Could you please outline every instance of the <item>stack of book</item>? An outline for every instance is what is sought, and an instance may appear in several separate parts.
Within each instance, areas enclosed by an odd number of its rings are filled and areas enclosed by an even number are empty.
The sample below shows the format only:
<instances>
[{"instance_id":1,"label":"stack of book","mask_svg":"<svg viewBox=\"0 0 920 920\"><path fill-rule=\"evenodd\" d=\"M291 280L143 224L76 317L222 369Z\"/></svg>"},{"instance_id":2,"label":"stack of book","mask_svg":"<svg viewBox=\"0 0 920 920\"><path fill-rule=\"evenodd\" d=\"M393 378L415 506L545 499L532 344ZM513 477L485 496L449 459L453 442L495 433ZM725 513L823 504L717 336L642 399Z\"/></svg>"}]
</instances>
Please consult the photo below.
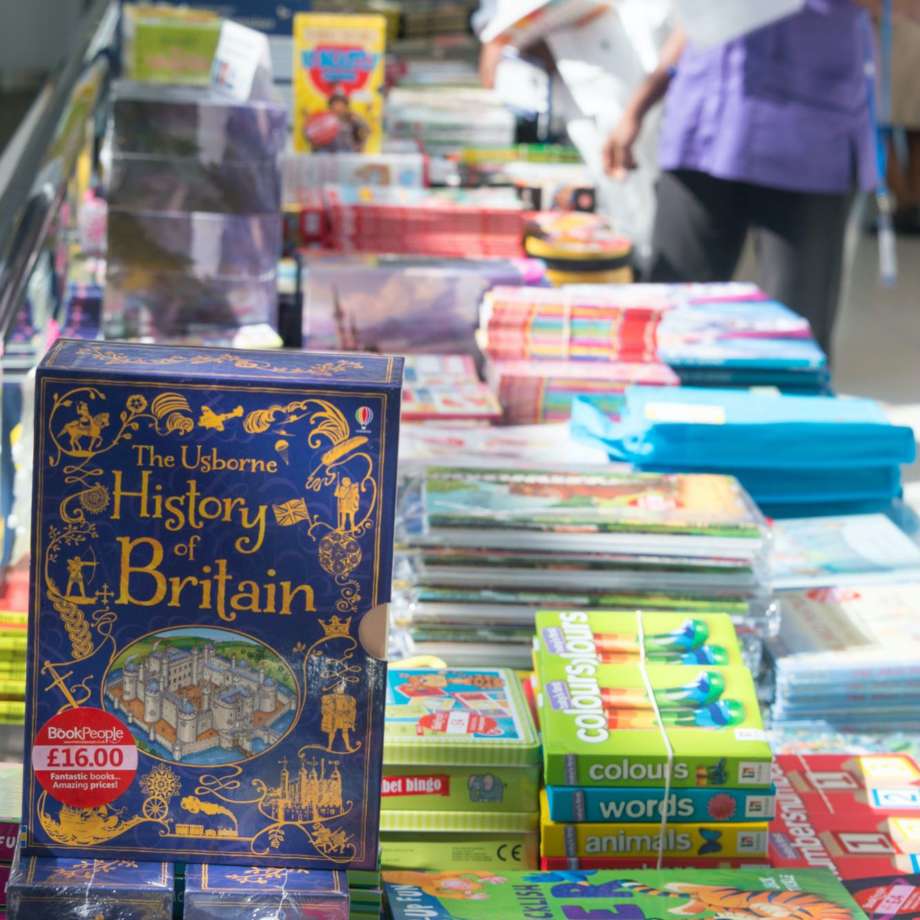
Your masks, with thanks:
<instances>
[{"instance_id":1,"label":"stack of book","mask_svg":"<svg viewBox=\"0 0 920 920\"><path fill-rule=\"evenodd\" d=\"M369 870L350 870L346 872L349 900L349 920L380 920L383 910L383 887L381 869L379 862L377 868Z\"/></svg>"},{"instance_id":2,"label":"stack of book","mask_svg":"<svg viewBox=\"0 0 920 920\"><path fill-rule=\"evenodd\" d=\"M773 540L770 565L772 586L775 591L801 590L810 588L855 586L920 582L920 547L886 515L877 513L776 520L772 527Z\"/></svg>"},{"instance_id":3,"label":"stack of book","mask_svg":"<svg viewBox=\"0 0 920 920\"><path fill-rule=\"evenodd\" d=\"M766 300L756 287L738 284L684 285L610 285L570 284L558 291L496 289L483 299L478 343L490 361L527 360L560 360L573 363L652 362L670 365L684 385L737 387L772 386L795 393L820 393L828 383L827 359L815 343L807 322L780 304ZM546 240L528 239L528 253L546 258L550 271L555 264Z\"/></svg>"},{"instance_id":4,"label":"stack of book","mask_svg":"<svg viewBox=\"0 0 920 920\"><path fill-rule=\"evenodd\" d=\"M578 400L573 410L573 426L583 437L594 438L607 447L611 458L647 471L692 471L735 475L765 513L775 517L885 510L901 491L901 465L912 463L916 455L915 435L909 427L892 425L879 404L869 399L785 395L728 389L629 387L619 419L610 419L586 400Z\"/></svg>"},{"instance_id":5,"label":"stack of book","mask_svg":"<svg viewBox=\"0 0 920 920\"><path fill-rule=\"evenodd\" d=\"M632 288L580 285L558 289L496 287L484 296L480 316L478 339L482 351L490 361L535 360L602 362L644 362L657 360L657 329L667 305L659 298L646 299L635 295Z\"/></svg>"},{"instance_id":6,"label":"stack of book","mask_svg":"<svg viewBox=\"0 0 920 920\"><path fill-rule=\"evenodd\" d=\"M518 677L510 670L484 668L436 670L395 666L389 669L383 759L381 830L382 861L385 869L435 869L450 865L451 869L473 871L488 868L536 868L538 858L537 809L541 750L531 714Z\"/></svg>"},{"instance_id":7,"label":"stack of book","mask_svg":"<svg viewBox=\"0 0 920 920\"><path fill-rule=\"evenodd\" d=\"M469 147L486 148L507 148L513 144L515 131L515 118L493 91L471 87L460 89L455 87L419 86L410 88L397 88L389 94L384 115L385 134L391 142L400 140L411 141L427 154L434 156L451 155Z\"/></svg>"},{"instance_id":8,"label":"stack of book","mask_svg":"<svg viewBox=\"0 0 920 920\"><path fill-rule=\"evenodd\" d=\"M340 152L319 154L287 152L281 156L282 202L285 207L311 201L316 190L327 184L351 186L393 186L417 188L425 185L426 169L424 156L417 154L376 154Z\"/></svg>"},{"instance_id":9,"label":"stack of book","mask_svg":"<svg viewBox=\"0 0 920 920\"><path fill-rule=\"evenodd\" d=\"M468 355L448 355L423 354L406 357L402 401L402 422L430 422L474 424L488 424L501 419L502 407L492 390L479 379L473 358Z\"/></svg>"},{"instance_id":10,"label":"stack of book","mask_svg":"<svg viewBox=\"0 0 920 920\"><path fill-rule=\"evenodd\" d=\"M527 213L515 195L507 190L435 190L388 187L330 186L324 188L323 203L328 225L327 247L337 251L423 255L454 258L515 258L524 256L522 243Z\"/></svg>"},{"instance_id":11,"label":"stack of book","mask_svg":"<svg viewBox=\"0 0 920 920\"><path fill-rule=\"evenodd\" d=\"M608 869L620 866L693 865L713 867L725 862L764 862L767 849L767 822L774 812L770 773L771 753L764 733L752 676L744 664L731 621L724 615L695 615L689 618L667 613L558 611L538 613L534 657L539 716L543 738L545 785L541 815L541 852L544 869Z\"/></svg>"},{"instance_id":12,"label":"stack of book","mask_svg":"<svg viewBox=\"0 0 920 920\"><path fill-rule=\"evenodd\" d=\"M574 398L584 396L606 413L615 416L621 409L624 391L629 384L676 385L680 378L655 358L656 330L662 315L662 305L622 297L618 288L572 287L563 289L495 287L484 295L477 341L486 357L485 373L505 408L506 424L527 424L568 420Z\"/></svg>"},{"instance_id":13,"label":"stack of book","mask_svg":"<svg viewBox=\"0 0 920 920\"><path fill-rule=\"evenodd\" d=\"M202 327L235 329L248 324L273 323L276 309L276 266L281 253L280 176L277 159L286 139L286 112L272 101L241 101L216 91L194 87L118 82L113 89L113 155L109 179L107 270L103 319L109 337L181 337Z\"/></svg>"},{"instance_id":14,"label":"stack of book","mask_svg":"<svg viewBox=\"0 0 920 920\"><path fill-rule=\"evenodd\" d=\"M657 363L595 362L582 362L559 360L499 360L486 362L486 379L497 394L503 408L503 419L506 424L517 425L563 422L570 420L574 400L580 397L588 398L595 407L610 417L617 417L622 409L626 387L633 385L676 386L681 381L667 365Z\"/></svg>"},{"instance_id":15,"label":"stack of book","mask_svg":"<svg viewBox=\"0 0 920 920\"><path fill-rule=\"evenodd\" d=\"M397 622L408 627L418 652L442 656L452 665L490 664L515 667L528 666L535 610L544 608L660 610L731 613L742 635L751 666L758 667L763 638L775 630L775 611L764 585L768 537L765 523L736 481L728 477L644 475L607 469L558 468L533 469L509 468L428 467L406 483L401 499L401 554L396 572L403 585L395 610Z\"/></svg>"},{"instance_id":16,"label":"stack of book","mask_svg":"<svg viewBox=\"0 0 920 920\"><path fill-rule=\"evenodd\" d=\"M834 588L818 588L781 595L782 623L780 634L769 643L776 679L773 719L778 723L822 720L838 730L851 732L920 731L920 591L915 584L879 584Z\"/></svg>"},{"instance_id":17,"label":"stack of book","mask_svg":"<svg viewBox=\"0 0 920 920\"><path fill-rule=\"evenodd\" d=\"M874 754L779 754L773 767L777 812L770 834L770 864L785 871L809 868L829 870L842 879L864 911L871 917L903 916L915 912L920 901L920 836L916 818L920 799L920 765L905 753Z\"/></svg>"},{"instance_id":18,"label":"stack of book","mask_svg":"<svg viewBox=\"0 0 920 920\"><path fill-rule=\"evenodd\" d=\"M821 393L829 386L829 372L826 355L815 341L808 321L778 302L766 300L757 292L741 299L684 299L678 291L678 308L666 312L659 330L659 358L676 370L685 386L774 386L791 393Z\"/></svg>"}]
</instances>

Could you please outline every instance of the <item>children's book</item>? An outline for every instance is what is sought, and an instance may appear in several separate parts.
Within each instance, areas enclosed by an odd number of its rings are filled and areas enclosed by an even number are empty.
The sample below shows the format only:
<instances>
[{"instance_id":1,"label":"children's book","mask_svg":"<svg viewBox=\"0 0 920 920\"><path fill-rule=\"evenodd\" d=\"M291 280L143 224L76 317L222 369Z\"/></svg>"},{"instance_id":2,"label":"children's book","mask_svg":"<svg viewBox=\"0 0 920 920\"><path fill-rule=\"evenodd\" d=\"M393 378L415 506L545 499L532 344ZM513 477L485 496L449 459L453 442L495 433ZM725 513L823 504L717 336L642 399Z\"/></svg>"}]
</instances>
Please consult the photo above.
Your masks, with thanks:
<instances>
[{"instance_id":1,"label":"children's book","mask_svg":"<svg viewBox=\"0 0 920 920\"><path fill-rule=\"evenodd\" d=\"M390 591L401 359L378 355L332 355L95 343L59 339L37 371L32 576L30 606L23 848L28 855L144 859L294 868L375 867L377 862L380 776L384 713L386 609Z\"/></svg>"},{"instance_id":2,"label":"children's book","mask_svg":"<svg viewBox=\"0 0 920 920\"><path fill-rule=\"evenodd\" d=\"M394 920L496 920L524 920L538 916L544 920L653 920L660 918L692 917L701 920L759 920L767 916L783 920L865 920L865 915L841 883L828 872L811 870L734 869L728 870L564 870L533 872L511 872L492 868L478 871L407 872L384 872L388 901Z\"/></svg>"}]
</instances>

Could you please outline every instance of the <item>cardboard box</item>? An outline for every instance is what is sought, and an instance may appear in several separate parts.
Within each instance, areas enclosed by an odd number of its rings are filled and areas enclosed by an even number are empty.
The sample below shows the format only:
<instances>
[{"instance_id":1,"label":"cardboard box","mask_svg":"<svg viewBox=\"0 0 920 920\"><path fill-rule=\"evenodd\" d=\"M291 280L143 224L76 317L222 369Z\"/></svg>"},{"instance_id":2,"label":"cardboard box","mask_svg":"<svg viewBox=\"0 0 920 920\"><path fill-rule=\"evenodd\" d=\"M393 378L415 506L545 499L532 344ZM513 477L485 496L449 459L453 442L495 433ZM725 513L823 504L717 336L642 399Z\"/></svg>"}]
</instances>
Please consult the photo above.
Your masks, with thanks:
<instances>
[{"instance_id":1,"label":"cardboard box","mask_svg":"<svg viewBox=\"0 0 920 920\"><path fill-rule=\"evenodd\" d=\"M109 860L31 857L21 857L14 864L7 887L7 909L10 917L27 917L31 920L72 920L116 916L121 920L167 920L172 916L174 897L174 879L172 866L164 862L140 862L128 859Z\"/></svg>"},{"instance_id":2,"label":"cardboard box","mask_svg":"<svg viewBox=\"0 0 920 920\"><path fill-rule=\"evenodd\" d=\"M38 370L27 737L32 766L24 781L24 851L31 855L92 856L315 868L376 868L385 675L386 610L390 589L401 358L223 350L58 341Z\"/></svg>"},{"instance_id":3,"label":"cardboard box","mask_svg":"<svg viewBox=\"0 0 920 920\"><path fill-rule=\"evenodd\" d=\"M570 663L558 659L541 661L538 676L542 687L540 713L544 744L544 772L546 785L664 787L670 762L671 789L713 786L758 789L769 789L772 754L763 729L753 679L745 668L692 667L662 664L596 664L592 661ZM654 691L654 703L648 696L647 685Z\"/></svg>"},{"instance_id":4,"label":"cardboard box","mask_svg":"<svg viewBox=\"0 0 920 920\"><path fill-rule=\"evenodd\" d=\"M540 747L532 717L515 673L504 669L407 669L396 666L388 674L382 797L384 811L536 812L540 770Z\"/></svg>"}]
</instances>

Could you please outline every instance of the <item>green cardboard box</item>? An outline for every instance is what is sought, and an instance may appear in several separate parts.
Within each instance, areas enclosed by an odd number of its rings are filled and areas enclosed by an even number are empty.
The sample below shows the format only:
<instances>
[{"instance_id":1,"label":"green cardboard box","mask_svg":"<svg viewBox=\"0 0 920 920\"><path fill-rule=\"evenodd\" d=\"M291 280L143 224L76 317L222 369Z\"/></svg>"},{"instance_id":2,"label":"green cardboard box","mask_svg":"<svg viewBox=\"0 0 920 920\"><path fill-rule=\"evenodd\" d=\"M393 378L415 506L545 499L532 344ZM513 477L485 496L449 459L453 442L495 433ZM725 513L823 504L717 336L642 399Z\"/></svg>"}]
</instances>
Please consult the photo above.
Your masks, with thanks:
<instances>
[{"instance_id":1,"label":"green cardboard box","mask_svg":"<svg viewBox=\"0 0 920 920\"><path fill-rule=\"evenodd\" d=\"M450 869L480 870L486 867L513 869L537 868L539 856L538 813L480 812L425 812L387 812L381 814L381 843L384 870L393 869L429 870Z\"/></svg>"},{"instance_id":2,"label":"green cardboard box","mask_svg":"<svg viewBox=\"0 0 920 920\"><path fill-rule=\"evenodd\" d=\"M543 735L546 785L665 787L670 760L670 785L674 788L713 786L732 788L766 788L770 787L772 754L764 732L753 680L748 669L639 663L605 665L589 659L570 661L557 657L540 660L540 716Z\"/></svg>"},{"instance_id":3,"label":"green cardboard box","mask_svg":"<svg viewBox=\"0 0 920 920\"><path fill-rule=\"evenodd\" d=\"M385 721L382 808L384 812L476 812L537 813L540 769L540 745L532 717L516 674L507 669L459 669L437 670L393 666L389 670Z\"/></svg>"}]
</instances>

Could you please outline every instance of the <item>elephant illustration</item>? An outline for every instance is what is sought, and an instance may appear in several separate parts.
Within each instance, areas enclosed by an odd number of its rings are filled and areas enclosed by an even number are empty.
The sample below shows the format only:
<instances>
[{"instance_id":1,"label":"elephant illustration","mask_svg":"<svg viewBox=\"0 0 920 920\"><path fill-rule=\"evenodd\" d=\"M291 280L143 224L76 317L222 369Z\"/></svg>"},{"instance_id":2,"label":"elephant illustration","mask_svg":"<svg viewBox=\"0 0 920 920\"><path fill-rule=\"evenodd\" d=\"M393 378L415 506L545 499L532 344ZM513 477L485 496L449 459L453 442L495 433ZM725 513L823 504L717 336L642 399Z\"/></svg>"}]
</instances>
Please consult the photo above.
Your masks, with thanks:
<instances>
[{"instance_id":1,"label":"elephant illustration","mask_svg":"<svg viewBox=\"0 0 920 920\"><path fill-rule=\"evenodd\" d=\"M503 801L504 787L503 782L492 774L483 774L481 775L470 775L468 782L468 789L471 802L492 802L497 803Z\"/></svg>"}]
</instances>

